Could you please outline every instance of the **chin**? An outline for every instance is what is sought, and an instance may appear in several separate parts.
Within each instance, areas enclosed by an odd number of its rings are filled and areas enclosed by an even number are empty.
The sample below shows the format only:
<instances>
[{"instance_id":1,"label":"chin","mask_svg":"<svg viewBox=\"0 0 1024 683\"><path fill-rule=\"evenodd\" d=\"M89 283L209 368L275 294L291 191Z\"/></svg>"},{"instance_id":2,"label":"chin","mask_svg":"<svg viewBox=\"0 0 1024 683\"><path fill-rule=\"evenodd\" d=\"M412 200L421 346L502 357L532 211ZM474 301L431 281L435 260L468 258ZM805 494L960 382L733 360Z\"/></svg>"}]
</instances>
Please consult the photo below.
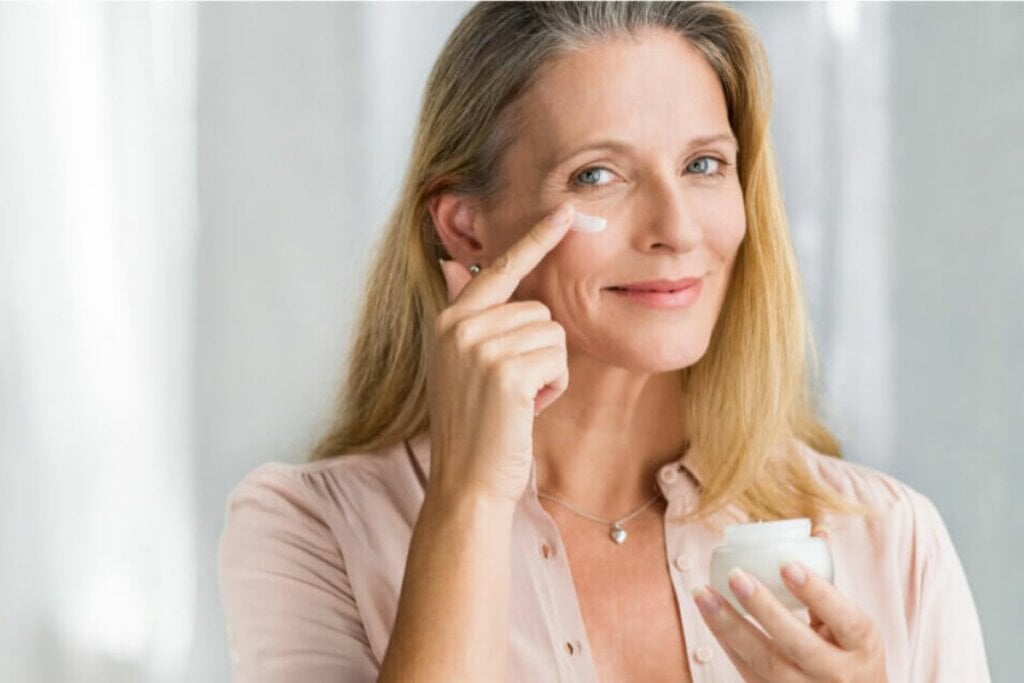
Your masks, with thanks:
<instances>
[{"instance_id":1,"label":"chin","mask_svg":"<svg viewBox=\"0 0 1024 683\"><path fill-rule=\"evenodd\" d=\"M623 343L612 348L607 348L605 353L598 355L612 365L643 373L656 374L675 371L694 365L702 359L707 352L708 339L705 335L697 339L692 339L682 342L665 339L657 343L637 343L636 339L623 340Z\"/></svg>"}]
</instances>

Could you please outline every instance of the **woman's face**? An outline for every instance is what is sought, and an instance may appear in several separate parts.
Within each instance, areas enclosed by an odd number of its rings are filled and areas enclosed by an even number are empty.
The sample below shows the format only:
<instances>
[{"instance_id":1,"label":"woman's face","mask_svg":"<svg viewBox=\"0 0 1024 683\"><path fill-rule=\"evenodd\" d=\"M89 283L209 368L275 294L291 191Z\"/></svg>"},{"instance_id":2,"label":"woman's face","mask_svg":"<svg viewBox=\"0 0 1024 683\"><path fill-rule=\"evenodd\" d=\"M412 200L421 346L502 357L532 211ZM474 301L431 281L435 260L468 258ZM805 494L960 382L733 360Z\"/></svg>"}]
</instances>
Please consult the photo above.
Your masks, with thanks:
<instances>
[{"instance_id":1,"label":"woman's face","mask_svg":"<svg viewBox=\"0 0 1024 683\"><path fill-rule=\"evenodd\" d=\"M572 231L520 285L513 299L538 299L551 309L553 319L564 325L570 353L582 352L616 366L651 372L664 372L692 365L705 353L727 289L734 258L746 228L743 198L736 167L738 149L729 124L723 91L713 69L696 49L672 31L650 28L638 43L625 38L594 45L553 62L523 99L523 133L507 151L500 170L507 186L497 203L482 216L480 232L488 263L505 250L541 217L563 201L571 201L579 211L607 218L607 229L595 235ZM699 298L687 307L650 307L609 289L622 284L687 277L703 278Z\"/></svg>"}]
</instances>

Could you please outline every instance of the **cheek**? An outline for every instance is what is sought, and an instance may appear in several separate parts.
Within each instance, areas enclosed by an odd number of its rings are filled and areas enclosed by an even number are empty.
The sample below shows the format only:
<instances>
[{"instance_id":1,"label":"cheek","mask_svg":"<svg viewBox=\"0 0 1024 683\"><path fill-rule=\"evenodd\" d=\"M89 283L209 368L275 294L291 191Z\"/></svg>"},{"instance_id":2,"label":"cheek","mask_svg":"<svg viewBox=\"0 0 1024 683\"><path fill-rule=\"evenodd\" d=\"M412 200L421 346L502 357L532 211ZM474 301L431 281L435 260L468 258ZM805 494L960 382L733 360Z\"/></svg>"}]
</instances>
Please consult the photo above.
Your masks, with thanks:
<instances>
[{"instance_id":1,"label":"cheek","mask_svg":"<svg viewBox=\"0 0 1024 683\"><path fill-rule=\"evenodd\" d=\"M548 305L556 319L565 322L592 315L595 304L595 293L599 291L602 283L595 274L608 272L612 255L607 245L601 246L600 240L588 239L589 236L569 234L522 282L517 292L520 299L536 299Z\"/></svg>"},{"instance_id":2,"label":"cheek","mask_svg":"<svg viewBox=\"0 0 1024 683\"><path fill-rule=\"evenodd\" d=\"M704 223L706 227L704 238L706 245L711 253L718 257L721 262L731 262L746 234L746 217L741 195L738 200L717 205L712 213L708 214Z\"/></svg>"}]
</instances>

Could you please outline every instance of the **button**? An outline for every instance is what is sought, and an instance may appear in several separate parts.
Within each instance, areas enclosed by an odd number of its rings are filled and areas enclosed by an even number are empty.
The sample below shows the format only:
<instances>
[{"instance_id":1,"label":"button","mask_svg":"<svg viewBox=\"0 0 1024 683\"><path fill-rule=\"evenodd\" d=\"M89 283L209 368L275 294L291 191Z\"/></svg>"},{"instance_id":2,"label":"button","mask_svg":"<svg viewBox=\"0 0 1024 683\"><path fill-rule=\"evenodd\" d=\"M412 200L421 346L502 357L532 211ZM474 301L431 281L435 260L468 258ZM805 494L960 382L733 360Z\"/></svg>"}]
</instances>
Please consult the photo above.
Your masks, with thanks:
<instances>
[{"instance_id":1,"label":"button","mask_svg":"<svg viewBox=\"0 0 1024 683\"><path fill-rule=\"evenodd\" d=\"M540 548L541 555L546 559L548 559L554 556L555 552L554 548L547 543L543 542Z\"/></svg>"},{"instance_id":2,"label":"button","mask_svg":"<svg viewBox=\"0 0 1024 683\"><path fill-rule=\"evenodd\" d=\"M675 558L675 566L680 570L684 572L689 572L693 566L693 562L692 558L686 555L681 554Z\"/></svg>"},{"instance_id":3,"label":"button","mask_svg":"<svg viewBox=\"0 0 1024 683\"><path fill-rule=\"evenodd\" d=\"M714 656L714 652L712 648L706 645L696 648L694 655L697 661L701 663L706 663L712 660Z\"/></svg>"},{"instance_id":4,"label":"button","mask_svg":"<svg viewBox=\"0 0 1024 683\"><path fill-rule=\"evenodd\" d=\"M570 656L575 656L580 654L582 648L578 640L574 640L572 641L566 641L565 646L566 650Z\"/></svg>"},{"instance_id":5,"label":"button","mask_svg":"<svg viewBox=\"0 0 1024 683\"><path fill-rule=\"evenodd\" d=\"M675 464L670 464L661 468L659 475L662 481L667 484L673 483L678 478L678 471Z\"/></svg>"}]
</instances>

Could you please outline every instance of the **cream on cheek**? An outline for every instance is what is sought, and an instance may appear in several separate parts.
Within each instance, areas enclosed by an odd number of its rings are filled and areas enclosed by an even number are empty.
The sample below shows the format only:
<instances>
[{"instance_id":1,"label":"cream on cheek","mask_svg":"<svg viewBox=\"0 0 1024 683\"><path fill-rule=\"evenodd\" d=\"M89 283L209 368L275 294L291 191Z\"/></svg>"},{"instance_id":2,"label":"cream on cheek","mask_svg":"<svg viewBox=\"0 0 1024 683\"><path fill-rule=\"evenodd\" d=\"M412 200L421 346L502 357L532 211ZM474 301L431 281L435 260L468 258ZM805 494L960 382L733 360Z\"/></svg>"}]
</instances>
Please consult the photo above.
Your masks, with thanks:
<instances>
[{"instance_id":1,"label":"cream on cheek","mask_svg":"<svg viewBox=\"0 0 1024 683\"><path fill-rule=\"evenodd\" d=\"M597 233L606 229L607 225L607 219L599 216L589 215L578 210L575 210L571 228L580 232L589 233Z\"/></svg>"}]
</instances>

